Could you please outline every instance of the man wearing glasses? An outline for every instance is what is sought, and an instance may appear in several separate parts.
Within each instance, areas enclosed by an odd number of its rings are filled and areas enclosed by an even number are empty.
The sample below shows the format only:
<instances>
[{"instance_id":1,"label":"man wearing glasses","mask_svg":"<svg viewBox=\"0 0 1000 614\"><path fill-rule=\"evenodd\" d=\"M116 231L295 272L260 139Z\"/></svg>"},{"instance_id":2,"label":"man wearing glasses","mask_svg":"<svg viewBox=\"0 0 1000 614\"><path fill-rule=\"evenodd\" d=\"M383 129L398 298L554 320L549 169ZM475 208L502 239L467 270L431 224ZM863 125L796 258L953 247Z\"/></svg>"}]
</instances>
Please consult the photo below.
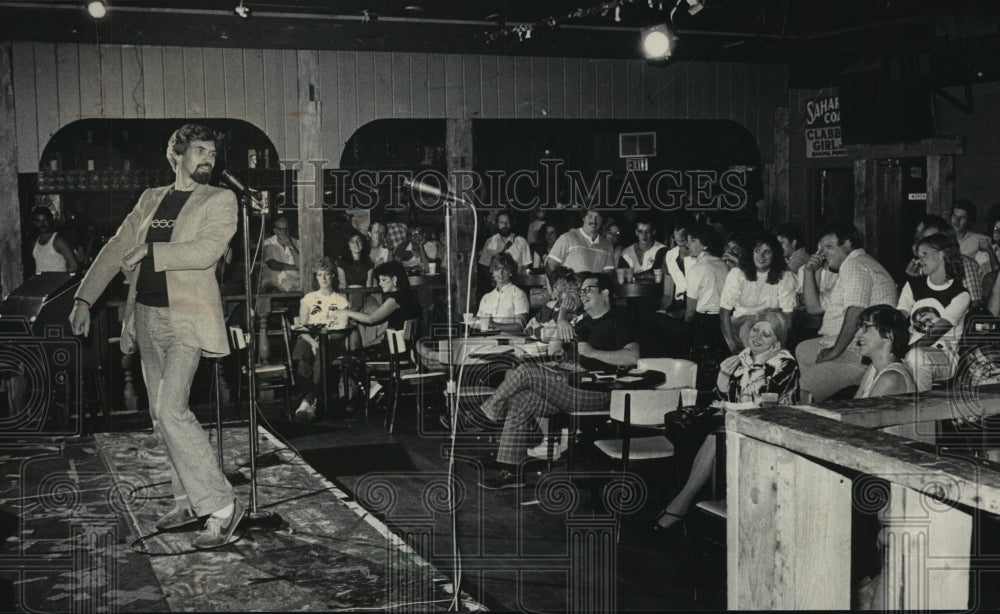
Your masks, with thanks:
<instances>
[{"instance_id":1,"label":"man wearing glasses","mask_svg":"<svg viewBox=\"0 0 1000 614\"><path fill-rule=\"evenodd\" d=\"M276 290L284 292L301 291L301 283L299 267L299 242L289 233L289 221L283 216L279 216L273 224L274 235L265 240L263 244L264 261L266 269L263 285L265 290Z\"/></svg>"},{"instance_id":2,"label":"man wearing glasses","mask_svg":"<svg viewBox=\"0 0 1000 614\"><path fill-rule=\"evenodd\" d=\"M509 372L492 397L483 404L481 410L492 420L504 423L496 459L501 468L493 477L483 480L480 484L484 489L495 490L521 487L524 483L519 476L517 466L527 455L527 448L539 443L538 419L573 410L608 410L611 392L586 391L570 386L567 370L545 365L525 364ZM583 274L580 294L585 314L573 322L576 350L574 366L588 371L613 370L617 367L635 365L640 355L639 346L625 322L615 317L611 310L613 298L611 280L606 276L588 272Z\"/></svg>"}]
</instances>

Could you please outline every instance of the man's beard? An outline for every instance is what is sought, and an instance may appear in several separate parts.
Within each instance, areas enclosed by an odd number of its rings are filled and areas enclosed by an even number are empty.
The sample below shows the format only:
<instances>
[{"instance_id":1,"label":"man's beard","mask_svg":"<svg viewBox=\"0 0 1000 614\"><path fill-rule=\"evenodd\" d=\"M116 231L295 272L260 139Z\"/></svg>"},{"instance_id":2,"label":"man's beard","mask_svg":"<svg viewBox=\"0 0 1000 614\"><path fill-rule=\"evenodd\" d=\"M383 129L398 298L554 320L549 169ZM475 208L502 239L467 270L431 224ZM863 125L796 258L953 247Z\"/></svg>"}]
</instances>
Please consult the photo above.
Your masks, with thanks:
<instances>
[{"instance_id":1,"label":"man's beard","mask_svg":"<svg viewBox=\"0 0 1000 614\"><path fill-rule=\"evenodd\" d=\"M191 175L191 179L200 184L207 185L210 181L212 172L210 168L204 167L198 167Z\"/></svg>"},{"instance_id":2,"label":"man's beard","mask_svg":"<svg viewBox=\"0 0 1000 614\"><path fill-rule=\"evenodd\" d=\"M500 228L499 230L498 228L498 233L501 237L506 238L507 238L512 234L512 230L509 228Z\"/></svg>"}]
</instances>

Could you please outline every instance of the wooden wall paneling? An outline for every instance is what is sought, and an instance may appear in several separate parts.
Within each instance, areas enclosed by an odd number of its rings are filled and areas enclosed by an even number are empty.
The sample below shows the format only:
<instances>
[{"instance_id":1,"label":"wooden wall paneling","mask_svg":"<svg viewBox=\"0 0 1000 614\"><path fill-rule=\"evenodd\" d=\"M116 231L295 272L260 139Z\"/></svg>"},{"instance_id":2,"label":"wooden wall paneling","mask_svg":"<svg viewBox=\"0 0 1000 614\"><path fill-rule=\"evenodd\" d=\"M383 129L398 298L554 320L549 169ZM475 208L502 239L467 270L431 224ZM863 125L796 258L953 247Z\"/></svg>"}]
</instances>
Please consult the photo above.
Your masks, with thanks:
<instances>
[{"instance_id":1,"label":"wooden wall paneling","mask_svg":"<svg viewBox=\"0 0 1000 614\"><path fill-rule=\"evenodd\" d=\"M480 62L481 56L475 55L462 56L463 69L464 117L478 118L483 116L483 87Z\"/></svg>"},{"instance_id":2,"label":"wooden wall paneling","mask_svg":"<svg viewBox=\"0 0 1000 614\"><path fill-rule=\"evenodd\" d=\"M34 43L34 53L37 111L37 133L39 152L39 157L44 151L45 147L52 136L60 127L59 121L56 52L55 44L49 43Z\"/></svg>"},{"instance_id":3,"label":"wooden wall paneling","mask_svg":"<svg viewBox=\"0 0 1000 614\"><path fill-rule=\"evenodd\" d=\"M40 151L38 139L37 116L36 85L34 67L34 47L31 43L15 42L12 46L12 66L10 70L12 77L12 85L15 98L13 108L16 127L14 134L17 139L18 168L26 172L36 172L38 168Z\"/></svg>"},{"instance_id":4,"label":"wooden wall paneling","mask_svg":"<svg viewBox=\"0 0 1000 614\"><path fill-rule=\"evenodd\" d=\"M530 117L537 118L545 118L549 113L549 94L548 67L547 58L537 57L530 58L531 76L531 112Z\"/></svg>"},{"instance_id":5,"label":"wooden wall paneling","mask_svg":"<svg viewBox=\"0 0 1000 614\"><path fill-rule=\"evenodd\" d=\"M186 87L183 62L183 47L163 47L164 114L169 118L184 118L186 111Z\"/></svg>"},{"instance_id":6,"label":"wooden wall paneling","mask_svg":"<svg viewBox=\"0 0 1000 614\"><path fill-rule=\"evenodd\" d=\"M874 255L872 248L877 242L871 232L875 224L869 224L869 220L874 218L878 193L878 164L876 160L870 159L855 160L853 164L854 194L854 225L861 234L870 254Z\"/></svg>"},{"instance_id":7,"label":"wooden wall paneling","mask_svg":"<svg viewBox=\"0 0 1000 614\"><path fill-rule=\"evenodd\" d=\"M564 82L564 117L568 119L576 119L582 117L581 113L582 103L581 74L585 65L581 59L577 58L567 58L563 60Z\"/></svg>"},{"instance_id":8,"label":"wooden wall paneling","mask_svg":"<svg viewBox=\"0 0 1000 614\"><path fill-rule=\"evenodd\" d=\"M374 55L370 52L360 52L356 53L357 71L358 118L358 128L377 118L375 114L375 94Z\"/></svg>"},{"instance_id":9,"label":"wooden wall paneling","mask_svg":"<svg viewBox=\"0 0 1000 614\"><path fill-rule=\"evenodd\" d=\"M234 73L232 89L235 95L239 89L239 79L243 81L243 97L246 107L245 119L267 133L264 75L265 69L263 51L255 49L245 49L242 54L242 65L241 72ZM276 146L274 138L268 135ZM229 77L227 66L227 82ZM239 103L235 102L238 110Z\"/></svg>"},{"instance_id":10,"label":"wooden wall paneling","mask_svg":"<svg viewBox=\"0 0 1000 614\"><path fill-rule=\"evenodd\" d=\"M80 118L98 118L103 116L103 104L101 83L100 56L98 47L94 45L79 45L79 69L80 99L81 105Z\"/></svg>"},{"instance_id":11,"label":"wooden wall paneling","mask_svg":"<svg viewBox=\"0 0 1000 614\"><path fill-rule=\"evenodd\" d=\"M614 110L613 97L614 82L612 60L594 60L595 68L595 80L594 84L595 112L594 117L598 119L607 119L613 117Z\"/></svg>"},{"instance_id":12,"label":"wooden wall paneling","mask_svg":"<svg viewBox=\"0 0 1000 614\"><path fill-rule=\"evenodd\" d=\"M732 119L732 98L733 94L732 87L732 66L727 63L718 63L716 66L716 74L715 83L716 87L715 108L716 111L715 118L720 119Z\"/></svg>"},{"instance_id":13,"label":"wooden wall paneling","mask_svg":"<svg viewBox=\"0 0 1000 614\"><path fill-rule=\"evenodd\" d=\"M119 118L123 117L123 95L121 55L121 45L99 45L101 72L101 85L103 105L103 113L104 117Z\"/></svg>"},{"instance_id":14,"label":"wooden wall paneling","mask_svg":"<svg viewBox=\"0 0 1000 614\"><path fill-rule=\"evenodd\" d=\"M206 117L218 118L227 117L225 71L223 55L223 49L207 47L203 49L205 96L205 113Z\"/></svg>"},{"instance_id":15,"label":"wooden wall paneling","mask_svg":"<svg viewBox=\"0 0 1000 614\"><path fill-rule=\"evenodd\" d=\"M394 117L394 109L393 94L394 96L392 61L392 54L387 52L373 52L374 68L374 90L375 118L378 119Z\"/></svg>"},{"instance_id":16,"label":"wooden wall paneling","mask_svg":"<svg viewBox=\"0 0 1000 614\"><path fill-rule=\"evenodd\" d=\"M429 105L429 89L430 85L428 77L428 59L426 54L420 53L410 54L409 90L410 100L410 116L416 118L423 118L432 117Z\"/></svg>"},{"instance_id":17,"label":"wooden wall paneling","mask_svg":"<svg viewBox=\"0 0 1000 614\"><path fill-rule=\"evenodd\" d=\"M411 86L411 58L413 54L399 53L393 53L391 57L392 73L392 117L409 118L413 116Z\"/></svg>"},{"instance_id":18,"label":"wooden wall paneling","mask_svg":"<svg viewBox=\"0 0 1000 614\"><path fill-rule=\"evenodd\" d=\"M705 104L706 100L705 91L703 86L705 79L705 64L701 62L691 62L686 68L684 75L684 86L688 89L687 104L687 112L686 116L691 119L701 119L705 118Z\"/></svg>"},{"instance_id":19,"label":"wooden wall paneling","mask_svg":"<svg viewBox=\"0 0 1000 614\"><path fill-rule=\"evenodd\" d=\"M685 119L689 118L689 106L687 89L689 84L687 71L688 67L685 66L681 67L677 67L674 73L669 88L670 96L670 103L672 110L672 118Z\"/></svg>"},{"instance_id":20,"label":"wooden wall paneling","mask_svg":"<svg viewBox=\"0 0 1000 614\"><path fill-rule=\"evenodd\" d=\"M320 123L321 136L319 144L320 159L325 160L328 168L338 167L344 139L341 137L339 120L340 116L339 67L336 51L325 50L317 52L317 80L316 93ZM305 143L305 134L302 141Z\"/></svg>"},{"instance_id":21,"label":"wooden wall paneling","mask_svg":"<svg viewBox=\"0 0 1000 614\"><path fill-rule=\"evenodd\" d=\"M497 93L498 107L497 116L501 118L511 118L516 117L517 113L516 90L516 67L514 58L503 56L497 57Z\"/></svg>"},{"instance_id":22,"label":"wooden wall paneling","mask_svg":"<svg viewBox=\"0 0 1000 614\"><path fill-rule=\"evenodd\" d=\"M145 118L144 91L145 86L143 77L141 49L136 46L122 46L122 56L123 113L122 117L130 119L140 119Z\"/></svg>"},{"instance_id":23,"label":"wooden wall paneling","mask_svg":"<svg viewBox=\"0 0 1000 614\"><path fill-rule=\"evenodd\" d=\"M427 72L428 116L434 118L443 118L447 116L446 105L445 58L444 54L426 54Z\"/></svg>"},{"instance_id":24,"label":"wooden wall paneling","mask_svg":"<svg viewBox=\"0 0 1000 614\"><path fill-rule=\"evenodd\" d=\"M204 118L206 113L205 90L205 69L203 48L197 47L183 47L183 54L185 113L185 117L192 118Z\"/></svg>"},{"instance_id":25,"label":"wooden wall paneling","mask_svg":"<svg viewBox=\"0 0 1000 614\"><path fill-rule=\"evenodd\" d=\"M601 97L599 92L600 84L598 76L602 66L601 61L590 59L583 59L578 61L580 62L580 117L586 119L593 119L599 117L598 112L598 101Z\"/></svg>"},{"instance_id":26,"label":"wooden wall paneling","mask_svg":"<svg viewBox=\"0 0 1000 614\"><path fill-rule=\"evenodd\" d=\"M281 52L283 71L284 119L285 151L299 159L305 161L299 154L300 150L300 140L301 118L309 110L301 106L300 88L308 89L308 83L299 83L298 53L293 50L284 50Z\"/></svg>"},{"instance_id":27,"label":"wooden wall paneling","mask_svg":"<svg viewBox=\"0 0 1000 614\"><path fill-rule=\"evenodd\" d=\"M532 102L531 95L532 82L531 77L531 63L530 58L516 57L514 60L514 87L512 91L515 105L514 112L514 117L519 118L528 118L532 117L531 110Z\"/></svg>"},{"instance_id":28,"label":"wooden wall paneling","mask_svg":"<svg viewBox=\"0 0 1000 614\"><path fill-rule=\"evenodd\" d=\"M680 81L677 66L671 65L663 68L657 71L657 80L653 91L658 110L657 117L664 119L674 119L676 115L673 90L677 87Z\"/></svg>"},{"instance_id":29,"label":"wooden wall paneling","mask_svg":"<svg viewBox=\"0 0 1000 614\"><path fill-rule=\"evenodd\" d=\"M565 86L566 78L564 65L568 62L562 58L547 58L548 104L547 103L548 117L559 118L563 118L567 117L566 108L566 99Z\"/></svg>"},{"instance_id":30,"label":"wooden wall paneling","mask_svg":"<svg viewBox=\"0 0 1000 614\"><path fill-rule=\"evenodd\" d=\"M926 176L927 184L927 195L926 210L928 214L936 214L948 219L954 198L954 157L950 155L929 155L926 160L927 172Z\"/></svg>"},{"instance_id":31,"label":"wooden wall paneling","mask_svg":"<svg viewBox=\"0 0 1000 614\"><path fill-rule=\"evenodd\" d=\"M222 82L224 105L224 117L247 120L247 100L249 93L246 89L245 69L243 53L241 49L227 49L221 49L221 60Z\"/></svg>"},{"instance_id":32,"label":"wooden wall paneling","mask_svg":"<svg viewBox=\"0 0 1000 614\"><path fill-rule=\"evenodd\" d=\"M715 119L719 117L717 105L718 85L718 65L715 63L704 63L700 76L702 81L696 85L700 90L702 94L703 106L701 114L701 118L706 119Z\"/></svg>"},{"instance_id":33,"label":"wooden wall paneling","mask_svg":"<svg viewBox=\"0 0 1000 614\"><path fill-rule=\"evenodd\" d=\"M626 67L626 88L625 92L627 97L627 116L630 118L641 118L646 117L645 112L644 98L645 88L643 69L644 62L634 61L628 61Z\"/></svg>"},{"instance_id":34,"label":"wooden wall paneling","mask_svg":"<svg viewBox=\"0 0 1000 614\"><path fill-rule=\"evenodd\" d=\"M660 85L659 72L655 67L644 62L641 65L643 84L642 103L642 116L646 118L656 118L660 117L660 112L658 102Z\"/></svg>"},{"instance_id":35,"label":"wooden wall paneling","mask_svg":"<svg viewBox=\"0 0 1000 614\"><path fill-rule=\"evenodd\" d=\"M479 79L481 84L481 99L482 103L481 112L481 116L485 118L496 118L500 116L499 111L500 107L499 102L502 93L499 87L499 83L498 60L497 56L482 56L479 63L480 75Z\"/></svg>"},{"instance_id":36,"label":"wooden wall paneling","mask_svg":"<svg viewBox=\"0 0 1000 614\"><path fill-rule=\"evenodd\" d=\"M19 201L17 174L19 169L27 170L29 167L21 163L18 153L20 135L16 126L29 126L33 124L21 124L17 106L28 106L23 102L19 103L15 98L17 83L16 73L24 71L30 64L22 64L19 69L16 56L24 50L18 51L18 47L26 47L22 44L0 41L0 117L9 118L14 116L15 120L0 122L0 204L0 255L0 299L4 299L23 282L23 265L21 251L21 207ZM31 109L35 108L32 100ZM33 128L30 133L36 134ZM30 45L26 50L31 51Z\"/></svg>"},{"instance_id":37,"label":"wooden wall paneling","mask_svg":"<svg viewBox=\"0 0 1000 614\"><path fill-rule=\"evenodd\" d=\"M264 122L263 129L277 149L281 160L298 160L298 150L288 150L285 132L285 85L284 80L282 51L265 49L262 53L263 63L263 102Z\"/></svg>"},{"instance_id":38,"label":"wooden wall paneling","mask_svg":"<svg viewBox=\"0 0 1000 614\"><path fill-rule=\"evenodd\" d=\"M140 48L142 80L143 79L142 101L146 118L167 118L165 110L165 86L163 62L163 47L151 47ZM83 92L85 85L81 74L80 84L81 96L81 113L85 108ZM83 50L81 46L80 55L81 67L83 60Z\"/></svg>"},{"instance_id":39,"label":"wooden wall paneling","mask_svg":"<svg viewBox=\"0 0 1000 614\"><path fill-rule=\"evenodd\" d=\"M623 60L611 60L611 83L609 92L611 99L611 117L621 119L628 119L627 66L627 62Z\"/></svg>"},{"instance_id":40,"label":"wooden wall paneling","mask_svg":"<svg viewBox=\"0 0 1000 614\"><path fill-rule=\"evenodd\" d=\"M59 113L59 127L64 126L78 119L80 114L80 81L78 45L70 43L61 43L56 45L56 56L57 60L56 73ZM134 48L137 53L139 48Z\"/></svg>"},{"instance_id":41,"label":"wooden wall paneling","mask_svg":"<svg viewBox=\"0 0 1000 614\"><path fill-rule=\"evenodd\" d=\"M337 91L338 107L338 121L342 144L332 155L331 162L334 167L339 167L343 147L360 124L358 120L358 104L356 52L348 51L337 51L338 75L338 87Z\"/></svg>"},{"instance_id":42,"label":"wooden wall paneling","mask_svg":"<svg viewBox=\"0 0 1000 614\"><path fill-rule=\"evenodd\" d=\"M466 117L465 110L463 57L459 55L449 54L444 56L445 111L444 116L450 118L461 118Z\"/></svg>"}]
</instances>

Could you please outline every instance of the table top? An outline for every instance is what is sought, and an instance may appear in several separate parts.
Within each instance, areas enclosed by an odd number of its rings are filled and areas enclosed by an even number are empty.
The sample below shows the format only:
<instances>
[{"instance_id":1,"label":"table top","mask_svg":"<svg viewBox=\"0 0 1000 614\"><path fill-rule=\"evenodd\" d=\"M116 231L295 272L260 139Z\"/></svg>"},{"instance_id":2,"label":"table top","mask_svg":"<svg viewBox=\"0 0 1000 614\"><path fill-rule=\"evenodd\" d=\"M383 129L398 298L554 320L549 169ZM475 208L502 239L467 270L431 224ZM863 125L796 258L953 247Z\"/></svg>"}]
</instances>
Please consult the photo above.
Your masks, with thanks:
<instances>
[{"instance_id":1,"label":"table top","mask_svg":"<svg viewBox=\"0 0 1000 614\"><path fill-rule=\"evenodd\" d=\"M634 368L621 376L614 374L606 374L597 372L581 371L574 373L575 380L572 384L581 389L592 391L629 390L652 389L666 382L666 376L664 372L650 369L640 370Z\"/></svg>"},{"instance_id":2,"label":"table top","mask_svg":"<svg viewBox=\"0 0 1000 614\"><path fill-rule=\"evenodd\" d=\"M445 364L482 364L497 360L509 360L513 358L528 359L543 358L547 356L547 345L529 337L494 332L488 336L458 337L451 340L450 353L447 339L424 339L417 343L418 354L425 359Z\"/></svg>"},{"instance_id":3,"label":"table top","mask_svg":"<svg viewBox=\"0 0 1000 614\"><path fill-rule=\"evenodd\" d=\"M348 334L357 328L356 324L352 323L347 326L342 328L331 328L322 325L310 326L295 326L291 327L292 332L297 333L303 333L318 334L326 336L330 336Z\"/></svg>"}]
</instances>

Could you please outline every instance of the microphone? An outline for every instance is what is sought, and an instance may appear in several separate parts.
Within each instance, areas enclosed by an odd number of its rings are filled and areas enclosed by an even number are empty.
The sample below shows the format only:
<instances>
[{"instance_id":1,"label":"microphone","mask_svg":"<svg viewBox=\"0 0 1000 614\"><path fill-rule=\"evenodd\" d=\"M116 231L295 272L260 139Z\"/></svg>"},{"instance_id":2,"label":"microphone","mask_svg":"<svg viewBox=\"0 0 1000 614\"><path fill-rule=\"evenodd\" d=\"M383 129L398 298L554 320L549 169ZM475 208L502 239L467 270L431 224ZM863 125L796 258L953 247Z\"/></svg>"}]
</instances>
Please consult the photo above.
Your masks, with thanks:
<instances>
[{"instance_id":1,"label":"microphone","mask_svg":"<svg viewBox=\"0 0 1000 614\"><path fill-rule=\"evenodd\" d=\"M266 210L258 199L254 195L253 191L242 184L242 182L226 169L221 172L222 177L234 190L238 196L244 196L248 198L253 209L258 212L265 213Z\"/></svg>"},{"instance_id":2,"label":"microphone","mask_svg":"<svg viewBox=\"0 0 1000 614\"><path fill-rule=\"evenodd\" d=\"M420 192L426 195L452 202L468 204L466 200L450 192L445 192L438 188L427 184L423 182L410 179L403 179L403 185L415 191Z\"/></svg>"}]
</instances>

